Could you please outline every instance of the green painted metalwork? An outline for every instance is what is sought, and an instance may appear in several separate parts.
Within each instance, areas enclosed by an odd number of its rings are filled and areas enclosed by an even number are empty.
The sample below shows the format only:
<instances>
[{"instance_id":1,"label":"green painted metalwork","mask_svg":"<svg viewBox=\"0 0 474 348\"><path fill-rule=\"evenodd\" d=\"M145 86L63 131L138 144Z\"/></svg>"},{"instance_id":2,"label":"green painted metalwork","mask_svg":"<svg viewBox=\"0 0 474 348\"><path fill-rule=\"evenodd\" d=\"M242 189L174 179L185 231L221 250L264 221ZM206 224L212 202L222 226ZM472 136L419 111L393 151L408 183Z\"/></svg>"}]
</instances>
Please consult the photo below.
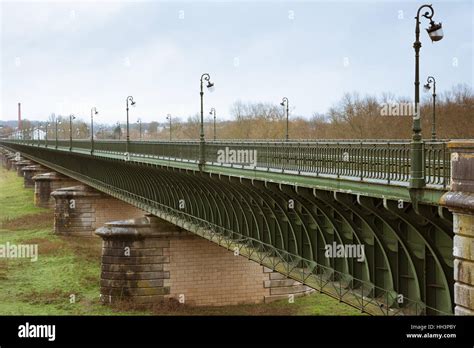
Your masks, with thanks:
<instances>
[{"instance_id":1,"label":"green painted metalwork","mask_svg":"<svg viewBox=\"0 0 474 348\"><path fill-rule=\"evenodd\" d=\"M197 142L145 143L130 142L130 150L135 152L130 156L123 152L124 142L96 142L94 156L88 149L89 142L73 143L73 151L68 151L68 143L60 143L58 150L48 147L27 145L10 141L0 141L4 146L46 166L129 203L232 250L238 250L242 255L372 314L396 315L415 314L447 314L453 311L452 215L433 200L422 201L416 210L410 202L408 192L401 201L396 195L408 190L408 186L396 185L394 173L389 184L364 182L366 186L393 188L392 194L371 194L371 189L357 191L337 189L345 180L342 176L364 173L375 176L386 168L399 168L406 154L404 144L394 148L371 145L357 153L357 158L364 159L361 164L351 163L346 166L336 163L340 151L350 149L350 145L338 143L316 144L286 143L275 150L268 148L259 159L260 163L297 171L284 173L260 172L243 168L226 168L212 165L206 153L208 163L204 171L198 169L199 147ZM326 257L324 248L334 242L341 245L363 245L366 259L359 261L352 257ZM443 143L430 143L432 156L427 162L435 174L446 179L447 162ZM335 178L308 178L304 185L296 184L308 170L316 170L336 173ZM313 185L313 180L333 181L333 187ZM443 185L439 185L429 194L436 198L435 192L443 193ZM324 149L321 154L316 150L308 157L305 153L306 145L308 149ZM404 175L399 171L397 180Z\"/></svg>"}]
</instances>

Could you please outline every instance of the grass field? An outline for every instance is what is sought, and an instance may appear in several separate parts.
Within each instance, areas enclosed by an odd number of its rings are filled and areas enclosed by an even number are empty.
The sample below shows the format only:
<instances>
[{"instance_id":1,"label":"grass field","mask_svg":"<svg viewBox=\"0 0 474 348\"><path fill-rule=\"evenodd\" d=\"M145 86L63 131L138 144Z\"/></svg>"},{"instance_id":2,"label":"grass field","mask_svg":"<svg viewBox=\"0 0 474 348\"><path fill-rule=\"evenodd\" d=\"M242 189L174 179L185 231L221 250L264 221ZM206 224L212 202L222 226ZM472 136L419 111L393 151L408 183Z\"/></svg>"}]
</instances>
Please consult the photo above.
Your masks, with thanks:
<instances>
[{"instance_id":1,"label":"grass field","mask_svg":"<svg viewBox=\"0 0 474 348\"><path fill-rule=\"evenodd\" d=\"M101 242L99 238L61 237L53 234L53 214L52 210L38 208L33 205L33 189L23 189L23 179L18 177L15 172L0 168L0 244L38 244L38 261L32 263L30 259L10 259L0 258L0 315L362 315L359 311L325 295L314 294L300 298L295 298L295 302L280 301L268 304L215 307L192 307L174 304L158 305L140 310L126 304L107 306L99 303L99 283ZM71 303L71 297L75 297L75 302Z\"/></svg>"}]
</instances>

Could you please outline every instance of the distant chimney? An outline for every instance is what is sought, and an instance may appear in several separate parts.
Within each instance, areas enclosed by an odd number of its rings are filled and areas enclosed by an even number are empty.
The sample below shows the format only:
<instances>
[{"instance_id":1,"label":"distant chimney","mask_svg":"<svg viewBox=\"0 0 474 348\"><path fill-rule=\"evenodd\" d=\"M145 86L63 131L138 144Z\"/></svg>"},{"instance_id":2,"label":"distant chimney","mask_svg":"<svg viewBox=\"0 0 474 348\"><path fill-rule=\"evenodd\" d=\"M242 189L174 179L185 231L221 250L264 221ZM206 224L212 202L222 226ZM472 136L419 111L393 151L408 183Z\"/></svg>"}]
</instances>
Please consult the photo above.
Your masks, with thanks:
<instances>
[{"instance_id":1,"label":"distant chimney","mask_svg":"<svg viewBox=\"0 0 474 348\"><path fill-rule=\"evenodd\" d=\"M18 129L20 130L22 128L21 113L21 103L18 103Z\"/></svg>"}]
</instances>

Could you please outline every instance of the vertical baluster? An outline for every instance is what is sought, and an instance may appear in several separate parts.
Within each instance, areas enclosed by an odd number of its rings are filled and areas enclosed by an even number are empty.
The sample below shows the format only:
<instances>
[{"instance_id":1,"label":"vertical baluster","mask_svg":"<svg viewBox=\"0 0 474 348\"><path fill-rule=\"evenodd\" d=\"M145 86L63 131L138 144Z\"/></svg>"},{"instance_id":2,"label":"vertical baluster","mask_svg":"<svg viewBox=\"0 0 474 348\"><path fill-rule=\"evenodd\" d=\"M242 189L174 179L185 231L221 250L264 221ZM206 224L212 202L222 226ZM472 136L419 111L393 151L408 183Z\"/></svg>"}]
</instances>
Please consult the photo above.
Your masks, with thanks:
<instances>
[{"instance_id":1,"label":"vertical baluster","mask_svg":"<svg viewBox=\"0 0 474 348\"><path fill-rule=\"evenodd\" d=\"M425 159L424 163L425 167L425 179L426 183L431 183L433 174L433 167L432 163L433 149L431 144L427 144L427 147L425 144L424 154L425 152Z\"/></svg>"},{"instance_id":2,"label":"vertical baluster","mask_svg":"<svg viewBox=\"0 0 474 348\"><path fill-rule=\"evenodd\" d=\"M319 176L321 163L319 159L321 155L322 156L323 156L322 152L323 152L322 146L321 146L318 144L316 144L313 149L313 157L316 162L315 161L315 165L316 175Z\"/></svg>"},{"instance_id":3,"label":"vertical baluster","mask_svg":"<svg viewBox=\"0 0 474 348\"><path fill-rule=\"evenodd\" d=\"M444 141L443 143L442 150L443 156L443 162L442 166L443 170L443 188L445 188L447 187L447 183L449 179L449 176L450 164L448 161L446 154L446 147L447 145Z\"/></svg>"}]
</instances>

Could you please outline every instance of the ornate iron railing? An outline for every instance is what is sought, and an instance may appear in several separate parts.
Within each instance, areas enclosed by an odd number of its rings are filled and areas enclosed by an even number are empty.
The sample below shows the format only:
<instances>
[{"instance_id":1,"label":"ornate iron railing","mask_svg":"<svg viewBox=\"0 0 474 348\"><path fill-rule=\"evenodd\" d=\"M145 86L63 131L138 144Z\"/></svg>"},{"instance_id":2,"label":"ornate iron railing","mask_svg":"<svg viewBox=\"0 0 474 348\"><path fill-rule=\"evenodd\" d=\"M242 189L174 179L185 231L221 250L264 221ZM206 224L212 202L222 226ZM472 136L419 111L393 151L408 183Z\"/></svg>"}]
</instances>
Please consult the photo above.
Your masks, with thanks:
<instances>
[{"instance_id":1,"label":"ornate iron railing","mask_svg":"<svg viewBox=\"0 0 474 348\"><path fill-rule=\"evenodd\" d=\"M393 140L389 141L346 141L333 140L325 141L240 141L221 141L206 141L205 146L205 163L214 165L255 170L313 176L325 176L355 180L380 182L397 185L405 185L409 181L411 161L410 154L410 141ZM129 156L147 157L177 161L199 162L199 141L193 140L183 141L129 141ZM424 141L424 166L426 184L445 189L450 184L450 156L447 146L447 141ZM126 140L94 140L94 152L113 153L126 155ZM71 144L69 140L1 140L19 143L69 150ZM72 150L91 150L91 141L73 139ZM236 157L230 156L233 150Z\"/></svg>"}]
</instances>

